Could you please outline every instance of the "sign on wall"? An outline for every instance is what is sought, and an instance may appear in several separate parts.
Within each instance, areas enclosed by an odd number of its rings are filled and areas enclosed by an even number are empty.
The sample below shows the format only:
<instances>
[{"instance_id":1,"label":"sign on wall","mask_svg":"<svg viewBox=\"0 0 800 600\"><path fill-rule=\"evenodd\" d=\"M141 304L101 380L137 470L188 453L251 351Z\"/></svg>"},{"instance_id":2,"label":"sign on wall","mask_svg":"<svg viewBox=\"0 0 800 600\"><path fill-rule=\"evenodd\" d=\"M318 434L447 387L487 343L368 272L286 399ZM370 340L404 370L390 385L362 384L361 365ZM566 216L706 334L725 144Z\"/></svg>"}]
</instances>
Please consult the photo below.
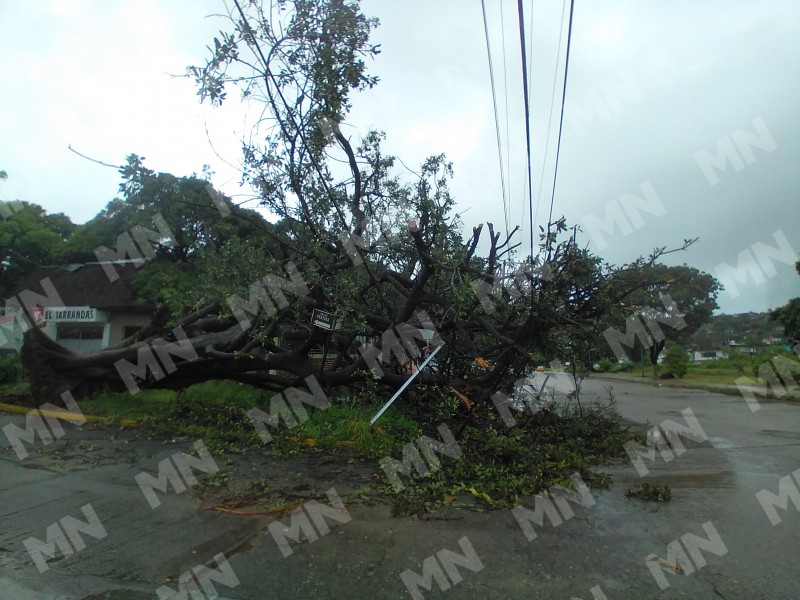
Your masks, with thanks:
<instances>
[{"instance_id":1,"label":"sign on wall","mask_svg":"<svg viewBox=\"0 0 800 600\"><path fill-rule=\"evenodd\" d=\"M75 322L107 322L107 315L101 311L91 307L86 306L84 307L54 307L44 308L43 321L54 323Z\"/></svg>"}]
</instances>

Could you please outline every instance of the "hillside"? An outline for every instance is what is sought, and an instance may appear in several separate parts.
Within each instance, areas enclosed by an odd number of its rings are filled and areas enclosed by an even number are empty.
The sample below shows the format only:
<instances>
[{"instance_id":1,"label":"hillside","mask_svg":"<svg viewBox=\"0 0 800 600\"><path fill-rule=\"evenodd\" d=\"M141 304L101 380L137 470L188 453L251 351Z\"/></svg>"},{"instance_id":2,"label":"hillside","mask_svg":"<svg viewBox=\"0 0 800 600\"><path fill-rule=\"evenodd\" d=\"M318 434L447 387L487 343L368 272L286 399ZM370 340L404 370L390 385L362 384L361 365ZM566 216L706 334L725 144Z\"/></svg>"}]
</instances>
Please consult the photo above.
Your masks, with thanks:
<instances>
[{"instance_id":1,"label":"hillside","mask_svg":"<svg viewBox=\"0 0 800 600\"><path fill-rule=\"evenodd\" d=\"M714 349L732 340L747 345L757 345L774 340L774 344L784 341L783 328L778 322L769 320L769 313L755 313L751 312L732 315L723 314L712 317L712 321L699 329L691 338L691 345L699 349Z\"/></svg>"}]
</instances>

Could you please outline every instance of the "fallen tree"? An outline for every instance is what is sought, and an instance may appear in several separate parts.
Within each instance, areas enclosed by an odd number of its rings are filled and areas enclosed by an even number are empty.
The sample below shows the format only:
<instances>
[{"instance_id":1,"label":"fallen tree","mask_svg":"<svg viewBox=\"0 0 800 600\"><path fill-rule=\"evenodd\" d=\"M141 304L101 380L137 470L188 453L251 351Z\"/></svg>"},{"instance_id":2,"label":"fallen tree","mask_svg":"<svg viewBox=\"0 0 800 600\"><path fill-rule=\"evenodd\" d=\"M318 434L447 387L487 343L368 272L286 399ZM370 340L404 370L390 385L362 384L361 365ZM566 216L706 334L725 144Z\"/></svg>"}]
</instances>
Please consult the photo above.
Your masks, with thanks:
<instances>
[{"instance_id":1,"label":"fallen tree","mask_svg":"<svg viewBox=\"0 0 800 600\"><path fill-rule=\"evenodd\" d=\"M196 235L189 251L175 252L175 240L163 240L156 259L142 269L142 286L162 309L153 326L115 348L88 355L73 354L35 328L26 335L22 356L36 401L53 401L66 389L78 395L151 386L179 388L210 379L228 379L276 391L303 385L313 376L325 390L377 383L386 394L407 380L420 358L441 344L434 366L417 377L406 405L427 411L435 402L447 405L451 415L481 417L495 392L507 392L540 361L567 355L572 344L596 336L596 327L606 313L633 292L654 282L647 271L667 250L662 248L623 267L611 267L576 243L576 235L562 219L543 227L538 242L523 252L518 230L499 232L490 224L474 227L467 239L447 185L453 169L442 155L429 158L410 182L393 174L395 159L381 152L382 133L373 132L356 144L341 132L350 107L349 94L376 84L363 61L379 52L368 40L375 22L361 15L357 3L296 1L273 14L256 3L234 3L230 31L214 41L211 57L203 67L190 67L202 99L221 104L228 86L239 86L247 99L263 104L265 112L245 145L243 175L278 223L259 225L260 234L221 236L213 244ZM156 207L164 180L134 156L122 168L126 203ZM175 197L173 203L196 204L198 200ZM238 214L226 199L229 214ZM222 210L215 219L230 219Z\"/></svg>"}]
</instances>

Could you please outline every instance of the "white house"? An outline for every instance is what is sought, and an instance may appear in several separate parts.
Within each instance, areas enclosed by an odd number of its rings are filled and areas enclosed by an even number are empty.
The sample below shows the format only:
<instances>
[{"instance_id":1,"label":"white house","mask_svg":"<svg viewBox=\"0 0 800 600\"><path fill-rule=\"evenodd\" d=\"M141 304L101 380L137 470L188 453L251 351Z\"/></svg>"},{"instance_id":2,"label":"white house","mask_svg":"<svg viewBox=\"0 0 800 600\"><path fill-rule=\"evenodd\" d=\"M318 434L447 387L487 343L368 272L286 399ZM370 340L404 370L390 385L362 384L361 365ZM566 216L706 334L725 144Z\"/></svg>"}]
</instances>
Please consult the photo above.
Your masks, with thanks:
<instances>
[{"instance_id":1,"label":"white house","mask_svg":"<svg viewBox=\"0 0 800 600\"><path fill-rule=\"evenodd\" d=\"M151 323L155 307L137 302L132 278L144 261L116 261L41 267L26 277L11 297L7 299L0 315L0 349L19 351L30 322L21 307L26 307L36 325L61 345L78 353L89 353L120 344L124 340Z\"/></svg>"},{"instance_id":2,"label":"white house","mask_svg":"<svg viewBox=\"0 0 800 600\"><path fill-rule=\"evenodd\" d=\"M711 360L718 359L727 358L727 354L726 354L720 350L693 350L689 352L690 358L693 362L698 362Z\"/></svg>"}]
</instances>

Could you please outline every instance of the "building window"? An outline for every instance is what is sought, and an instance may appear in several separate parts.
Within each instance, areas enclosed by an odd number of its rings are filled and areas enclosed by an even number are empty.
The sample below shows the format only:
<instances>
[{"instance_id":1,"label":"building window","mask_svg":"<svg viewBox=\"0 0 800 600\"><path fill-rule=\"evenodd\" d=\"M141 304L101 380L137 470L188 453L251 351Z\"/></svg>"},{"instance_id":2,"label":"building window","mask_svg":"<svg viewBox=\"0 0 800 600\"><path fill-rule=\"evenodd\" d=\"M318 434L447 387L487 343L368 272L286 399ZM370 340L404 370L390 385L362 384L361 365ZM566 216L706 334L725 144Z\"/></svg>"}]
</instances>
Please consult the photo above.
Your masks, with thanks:
<instances>
[{"instance_id":1,"label":"building window","mask_svg":"<svg viewBox=\"0 0 800 600\"><path fill-rule=\"evenodd\" d=\"M103 340L105 326L90 325L59 324L57 332L57 340Z\"/></svg>"},{"instance_id":2,"label":"building window","mask_svg":"<svg viewBox=\"0 0 800 600\"><path fill-rule=\"evenodd\" d=\"M143 328L140 326L123 326L123 332L122 339L124 340L129 338L137 334Z\"/></svg>"}]
</instances>

